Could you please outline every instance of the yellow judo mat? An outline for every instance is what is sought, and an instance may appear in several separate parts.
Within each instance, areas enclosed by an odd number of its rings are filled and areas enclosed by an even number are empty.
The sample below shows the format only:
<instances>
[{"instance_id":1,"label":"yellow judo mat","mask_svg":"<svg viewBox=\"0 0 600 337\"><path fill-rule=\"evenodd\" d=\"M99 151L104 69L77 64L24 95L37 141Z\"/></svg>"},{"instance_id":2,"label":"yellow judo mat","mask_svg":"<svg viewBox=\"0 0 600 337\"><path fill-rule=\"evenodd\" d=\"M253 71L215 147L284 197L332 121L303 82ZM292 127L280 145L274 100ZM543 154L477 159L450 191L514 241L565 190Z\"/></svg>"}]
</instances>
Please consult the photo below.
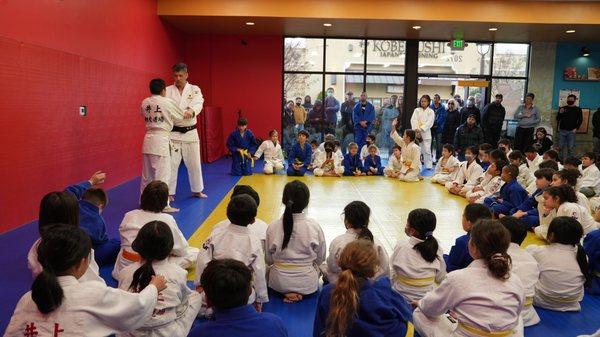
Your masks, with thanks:
<instances>
[{"instance_id":1,"label":"yellow judo mat","mask_svg":"<svg viewBox=\"0 0 600 337\"><path fill-rule=\"evenodd\" d=\"M337 236L345 232L342 213L345 205L354 200L365 201L372 211L369 227L375 237L381 241L390 255L398 240L407 238L404 229L408 213L415 208L428 208L436 214L437 226L434 235L446 253L448 253L456 238L464 233L461 224L462 210L468 202L463 198L452 195L441 185L431 183L427 177L421 182L409 183L382 177L342 177L338 178L309 176L301 177L290 177L283 175L272 175L257 174L241 178L237 185L250 185L257 191L261 199L257 217L268 223L282 216L284 208L281 202L282 194L285 184L297 179L307 184L310 190L311 196L307 214L319 222L323 229L328 243ZM192 246L201 247L215 224L226 218L226 208L231 195L231 190L190 238L189 241ZM531 244L546 244L529 232L523 246Z\"/></svg>"}]
</instances>

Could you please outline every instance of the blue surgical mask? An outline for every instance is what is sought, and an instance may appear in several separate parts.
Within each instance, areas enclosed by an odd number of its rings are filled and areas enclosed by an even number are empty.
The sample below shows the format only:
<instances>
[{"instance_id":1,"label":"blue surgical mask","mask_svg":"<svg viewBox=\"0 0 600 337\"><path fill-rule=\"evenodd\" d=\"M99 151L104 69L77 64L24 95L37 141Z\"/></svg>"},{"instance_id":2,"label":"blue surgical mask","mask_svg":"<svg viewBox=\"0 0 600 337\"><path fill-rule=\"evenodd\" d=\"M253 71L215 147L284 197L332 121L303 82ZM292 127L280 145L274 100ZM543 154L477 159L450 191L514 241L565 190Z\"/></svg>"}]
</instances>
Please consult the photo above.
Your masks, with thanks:
<instances>
[{"instance_id":1,"label":"blue surgical mask","mask_svg":"<svg viewBox=\"0 0 600 337\"><path fill-rule=\"evenodd\" d=\"M333 92L329 91L327 93L328 98L329 97L333 96Z\"/></svg>"}]
</instances>

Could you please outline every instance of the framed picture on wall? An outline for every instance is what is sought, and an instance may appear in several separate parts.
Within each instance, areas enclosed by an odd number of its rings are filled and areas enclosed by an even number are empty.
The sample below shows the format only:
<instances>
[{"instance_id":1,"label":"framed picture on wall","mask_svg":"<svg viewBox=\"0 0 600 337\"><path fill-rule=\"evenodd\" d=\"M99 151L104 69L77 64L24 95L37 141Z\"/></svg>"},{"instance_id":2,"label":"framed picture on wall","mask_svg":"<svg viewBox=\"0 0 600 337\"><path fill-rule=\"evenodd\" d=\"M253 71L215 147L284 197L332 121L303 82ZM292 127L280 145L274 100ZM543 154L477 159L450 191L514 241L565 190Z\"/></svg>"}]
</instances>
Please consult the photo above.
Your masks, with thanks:
<instances>
[{"instance_id":1,"label":"framed picture on wall","mask_svg":"<svg viewBox=\"0 0 600 337\"><path fill-rule=\"evenodd\" d=\"M583 121L580 127L577 129L576 134L587 134L588 132L589 123L590 117L590 109L588 108L582 108Z\"/></svg>"}]
</instances>

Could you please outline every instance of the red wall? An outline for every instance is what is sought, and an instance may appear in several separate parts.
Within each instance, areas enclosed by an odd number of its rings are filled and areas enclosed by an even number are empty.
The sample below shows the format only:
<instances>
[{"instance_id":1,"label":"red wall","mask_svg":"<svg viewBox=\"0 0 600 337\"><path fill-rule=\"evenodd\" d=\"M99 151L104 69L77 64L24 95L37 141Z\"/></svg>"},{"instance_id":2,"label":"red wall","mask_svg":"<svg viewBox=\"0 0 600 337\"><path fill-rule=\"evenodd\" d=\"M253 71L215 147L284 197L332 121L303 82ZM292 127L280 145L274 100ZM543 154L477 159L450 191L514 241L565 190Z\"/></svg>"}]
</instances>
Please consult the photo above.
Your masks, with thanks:
<instances>
[{"instance_id":1,"label":"red wall","mask_svg":"<svg viewBox=\"0 0 600 337\"><path fill-rule=\"evenodd\" d=\"M147 82L154 76L170 76L170 66L180 58L181 35L166 25L156 16L156 2L144 0L96 0L74 1L42 0L35 1L0 1L0 91L2 95L0 110L0 175L2 182L0 193L0 233L36 218L39 201L46 192L64 188L67 184L86 179L96 170L106 170L109 174L107 188L139 175L141 167L140 149L143 133L143 124L138 114L141 99L148 95ZM78 116L78 105L87 105L89 116L84 118Z\"/></svg>"},{"instance_id":2,"label":"red wall","mask_svg":"<svg viewBox=\"0 0 600 337\"><path fill-rule=\"evenodd\" d=\"M223 116L223 134L225 139L236 126L238 108L242 110L242 115L249 120L249 127L257 137L267 139L269 130L276 129L281 131L282 57L283 40L281 36L237 36L223 35L207 36L187 36L182 49L184 62L188 63L190 75L189 81L200 86L206 99L205 106L214 106L221 107Z\"/></svg>"}]
</instances>

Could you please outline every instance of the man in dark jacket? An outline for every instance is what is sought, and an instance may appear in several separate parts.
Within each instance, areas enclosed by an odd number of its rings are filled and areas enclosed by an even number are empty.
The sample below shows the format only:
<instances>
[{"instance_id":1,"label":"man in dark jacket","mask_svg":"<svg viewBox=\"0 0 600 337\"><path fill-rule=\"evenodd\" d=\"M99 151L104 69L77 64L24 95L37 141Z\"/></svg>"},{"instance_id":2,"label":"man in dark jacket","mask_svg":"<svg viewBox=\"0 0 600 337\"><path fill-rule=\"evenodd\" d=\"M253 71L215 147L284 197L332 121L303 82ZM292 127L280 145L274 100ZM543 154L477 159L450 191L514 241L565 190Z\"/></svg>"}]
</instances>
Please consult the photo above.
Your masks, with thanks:
<instances>
[{"instance_id":1,"label":"man in dark jacket","mask_svg":"<svg viewBox=\"0 0 600 337\"><path fill-rule=\"evenodd\" d=\"M460 114L458 104L455 99L450 99L447 103L447 111L443 129L441 142L444 144L454 144L454 138L456 130L460 125Z\"/></svg>"},{"instance_id":2,"label":"man in dark jacket","mask_svg":"<svg viewBox=\"0 0 600 337\"><path fill-rule=\"evenodd\" d=\"M354 107L356 103L354 99L353 92L349 90L346 94L346 99L341 105L341 119L339 127L342 128L342 139L344 139L347 134L353 133L354 124L352 120L352 115Z\"/></svg>"},{"instance_id":3,"label":"man in dark jacket","mask_svg":"<svg viewBox=\"0 0 600 337\"><path fill-rule=\"evenodd\" d=\"M475 105L475 99L473 96L469 96L466 104L460 111L460 123L463 124L465 123L469 115L474 115L477 125L480 125L481 121L481 115L480 111Z\"/></svg>"},{"instance_id":4,"label":"man in dark jacket","mask_svg":"<svg viewBox=\"0 0 600 337\"><path fill-rule=\"evenodd\" d=\"M475 114L472 114L467 117L467 121L463 124L456 130L454 142L455 148L457 152L459 160L464 161L464 153L465 149L469 146L478 146L483 143L483 133L481 127L476 124Z\"/></svg>"},{"instance_id":5,"label":"man in dark jacket","mask_svg":"<svg viewBox=\"0 0 600 337\"><path fill-rule=\"evenodd\" d=\"M577 97L572 94L567 97L567 106L560 107L557 117L557 127L559 131L559 142L560 154L563 155L566 148L567 152L567 155L561 158L566 158L573 157L574 155L575 136L577 129L581 126L583 119L582 109L575 105Z\"/></svg>"},{"instance_id":6,"label":"man in dark jacket","mask_svg":"<svg viewBox=\"0 0 600 337\"><path fill-rule=\"evenodd\" d=\"M483 108L482 115L482 121L481 126L483 131L485 143L493 144L497 144L500 138L502 127L506 113L506 109L502 106L503 96L502 94L495 94L495 101L490 103Z\"/></svg>"}]
</instances>

